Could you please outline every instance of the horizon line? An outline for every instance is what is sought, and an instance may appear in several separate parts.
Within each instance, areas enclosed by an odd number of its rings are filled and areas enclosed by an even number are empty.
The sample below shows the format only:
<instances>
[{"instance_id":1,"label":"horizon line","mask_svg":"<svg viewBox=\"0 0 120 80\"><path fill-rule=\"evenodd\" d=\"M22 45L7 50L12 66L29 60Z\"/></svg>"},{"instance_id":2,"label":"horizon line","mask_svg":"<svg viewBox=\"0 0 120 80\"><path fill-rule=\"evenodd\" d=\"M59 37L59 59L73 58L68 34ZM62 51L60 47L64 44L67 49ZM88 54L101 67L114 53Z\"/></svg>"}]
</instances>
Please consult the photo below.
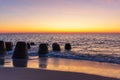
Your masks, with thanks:
<instances>
[{"instance_id":1,"label":"horizon line","mask_svg":"<svg viewBox=\"0 0 120 80\"><path fill-rule=\"evenodd\" d=\"M0 34L120 34L120 32L0 32Z\"/></svg>"}]
</instances>

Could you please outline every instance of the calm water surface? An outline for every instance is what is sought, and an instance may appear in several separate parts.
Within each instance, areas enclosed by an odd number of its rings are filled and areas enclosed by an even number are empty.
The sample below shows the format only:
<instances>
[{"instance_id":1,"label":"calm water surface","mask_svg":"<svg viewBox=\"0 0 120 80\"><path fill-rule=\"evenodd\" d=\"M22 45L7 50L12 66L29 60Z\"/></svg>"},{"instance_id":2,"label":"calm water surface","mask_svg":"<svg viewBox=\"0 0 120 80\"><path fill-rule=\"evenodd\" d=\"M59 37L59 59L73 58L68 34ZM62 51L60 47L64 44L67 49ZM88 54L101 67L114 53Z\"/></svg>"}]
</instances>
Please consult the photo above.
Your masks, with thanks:
<instances>
[{"instance_id":1,"label":"calm water surface","mask_svg":"<svg viewBox=\"0 0 120 80\"><path fill-rule=\"evenodd\" d=\"M35 58L37 59L20 60L13 60L11 59L7 60L7 59L3 62L5 62L4 65L0 65L0 66L7 67L25 67L29 68L42 69L50 70L63 71L71 72L84 73L98 75L107 77L118 78L120 79L120 65L116 64L107 63L99 62L90 61L82 60L67 59L55 58L42 57L39 59Z\"/></svg>"}]
</instances>

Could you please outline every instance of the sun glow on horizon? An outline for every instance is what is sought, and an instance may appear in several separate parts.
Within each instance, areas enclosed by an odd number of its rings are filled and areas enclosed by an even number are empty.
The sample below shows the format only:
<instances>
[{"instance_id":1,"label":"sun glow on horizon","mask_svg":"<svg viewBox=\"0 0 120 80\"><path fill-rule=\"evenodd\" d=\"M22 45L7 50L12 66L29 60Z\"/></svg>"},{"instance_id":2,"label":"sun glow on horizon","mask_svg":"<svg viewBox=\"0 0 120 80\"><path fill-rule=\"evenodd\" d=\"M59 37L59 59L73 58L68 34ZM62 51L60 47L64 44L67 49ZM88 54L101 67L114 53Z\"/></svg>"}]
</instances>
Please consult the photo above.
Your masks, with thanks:
<instances>
[{"instance_id":1,"label":"sun glow on horizon","mask_svg":"<svg viewBox=\"0 0 120 80\"><path fill-rule=\"evenodd\" d=\"M25 1L21 0L19 1L15 0L11 0L11 2L8 0L2 1L4 0L0 0L0 32L11 32L9 33L16 32L54 32L52 33L61 32L71 33L74 32L120 32L120 25L119 20L120 22L120 15L119 17L120 11L120 5L118 5L120 2L119 0L109 0L111 1L105 0L98 1L96 0L84 0L86 1L80 0L60 0L62 1L56 0L35 0Z\"/></svg>"}]
</instances>

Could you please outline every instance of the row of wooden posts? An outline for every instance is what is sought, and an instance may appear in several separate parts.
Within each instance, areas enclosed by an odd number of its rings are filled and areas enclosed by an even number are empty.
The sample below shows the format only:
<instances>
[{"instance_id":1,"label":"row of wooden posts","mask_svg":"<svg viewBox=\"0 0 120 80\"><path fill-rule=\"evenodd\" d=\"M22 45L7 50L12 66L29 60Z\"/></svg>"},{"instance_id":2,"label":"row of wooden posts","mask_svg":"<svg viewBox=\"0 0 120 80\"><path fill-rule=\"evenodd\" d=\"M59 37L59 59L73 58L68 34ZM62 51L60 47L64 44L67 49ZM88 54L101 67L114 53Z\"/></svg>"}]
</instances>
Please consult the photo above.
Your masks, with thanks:
<instances>
[{"instance_id":1,"label":"row of wooden posts","mask_svg":"<svg viewBox=\"0 0 120 80\"><path fill-rule=\"evenodd\" d=\"M28 57L28 49L30 49L31 45L35 45L34 42L30 43L22 42L17 42L17 43L14 50L12 57L12 59L27 59ZM0 57L4 57L6 55L6 51L9 51L13 49L13 43L12 42L8 42L0 41ZM39 57L44 56L46 54L48 54L48 44L46 43L41 43L39 46L39 48L38 53ZM52 46L52 50L55 51L60 51L61 49L59 44L57 43L53 43ZM71 44L70 43L66 43L65 46L65 50L69 50L67 51L71 50Z\"/></svg>"}]
</instances>

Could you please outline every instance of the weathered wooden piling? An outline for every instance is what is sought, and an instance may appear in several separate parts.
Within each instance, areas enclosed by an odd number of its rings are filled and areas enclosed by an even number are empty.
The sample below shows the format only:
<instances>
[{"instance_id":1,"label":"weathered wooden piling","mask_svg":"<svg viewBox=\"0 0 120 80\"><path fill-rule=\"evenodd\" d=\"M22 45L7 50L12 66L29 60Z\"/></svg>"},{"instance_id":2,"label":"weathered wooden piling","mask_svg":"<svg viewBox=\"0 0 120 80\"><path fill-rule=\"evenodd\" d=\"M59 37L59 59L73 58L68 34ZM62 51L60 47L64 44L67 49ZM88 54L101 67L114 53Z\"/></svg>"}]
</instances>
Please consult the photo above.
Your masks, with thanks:
<instances>
[{"instance_id":1,"label":"weathered wooden piling","mask_svg":"<svg viewBox=\"0 0 120 80\"><path fill-rule=\"evenodd\" d=\"M43 43L39 45L39 49L38 54L40 58L43 54L44 55L48 53L48 44L44 43Z\"/></svg>"},{"instance_id":2,"label":"weathered wooden piling","mask_svg":"<svg viewBox=\"0 0 120 80\"><path fill-rule=\"evenodd\" d=\"M0 57L4 57L6 54L6 46L4 41L0 41Z\"/></svg>"},{"instance_id":3,"label":"weathered wooden piling","mask_svg":"<svg viewBox=\"0 0 120 80\"><path fill-rule=\"evenodd\" d=\"M13 48L13 43L11 42L5 42L6 46L6 50L9 51L11 51Z\"/></svg>"},{"instance_id":4,"label":"weathered wooden piling","mask_svg":"<svg viewBox=\"0 0 120 80\"><path fill-rule=\"evenodd\" d=\"M14 52L12 58L15 59L27 59L28 57L28 51L27 44L24 42L17 42Z\"/></svg>"},{"instance_id":5,"label":"weathered wooden piling","mask_svg":"<svg viewBox=\"0 0 120 80\"><path fill-rule=\"evenodd\" d=\"M30 43L27 43L27 48L30 49L31 47Z\"/></svg>"},{"instance_id":6,"label":"weathered wooden piling","mask_svg":"<svg viewBox=\"0 0 120 80\"><path fill-rule=\"evenodd\" d=\"M66 43L65 46L65 50L69 50L67 51L71 50L71 44L70 43Z\"/></svg>"},{"instance_id":7,"label":"weathered wooden piling","mask_svg":"<svg viewBox=\"0 0 120 80\"><path fill-rule=\"evenodd\" d=\"M53 43L52 46L53 51L60 51L61 49L59 44L57 43Z\"/></svg>"}]
</instances>

